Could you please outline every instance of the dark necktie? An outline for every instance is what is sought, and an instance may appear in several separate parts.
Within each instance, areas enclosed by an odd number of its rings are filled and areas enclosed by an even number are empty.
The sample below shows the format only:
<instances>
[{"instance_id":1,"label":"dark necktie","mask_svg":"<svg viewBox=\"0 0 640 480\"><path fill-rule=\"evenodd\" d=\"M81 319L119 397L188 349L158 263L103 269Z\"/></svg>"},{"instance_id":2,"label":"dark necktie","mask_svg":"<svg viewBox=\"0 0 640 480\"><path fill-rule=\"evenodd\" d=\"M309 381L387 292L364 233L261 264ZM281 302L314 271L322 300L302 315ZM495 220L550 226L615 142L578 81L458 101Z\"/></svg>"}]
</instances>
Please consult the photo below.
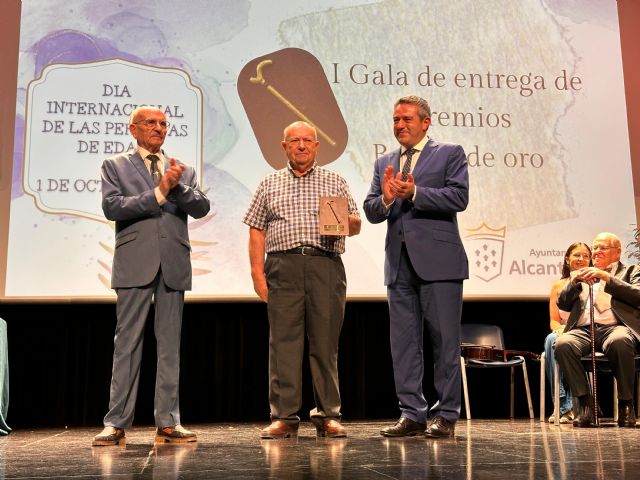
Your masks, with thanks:
<instances>
[{"instance_id":1,"label":"dark necktie","mask_svg":"<svg viewBox=\"0 0 640 480\"><path fill-rule=\"evenodd\" d=\"M408 173L409 173L411 169L411 163L413 154L417 151L413 148L410 149L408 149L405 153L405 161L402 168L401 173L401 177L402 181L407 181Z\"/></svg>"},{"instance_id":2,"label":"dark necktie","mask_svg":"<svg viewBox=\"0 0 640 480\"><path fill-rule=\"evenodd\" d=\"M155 186L159 185L161 178L161 173L158 166L159 158L157 155L151 154L146 157L151 161L150 171Z\"/></svg>"}]
</instances>

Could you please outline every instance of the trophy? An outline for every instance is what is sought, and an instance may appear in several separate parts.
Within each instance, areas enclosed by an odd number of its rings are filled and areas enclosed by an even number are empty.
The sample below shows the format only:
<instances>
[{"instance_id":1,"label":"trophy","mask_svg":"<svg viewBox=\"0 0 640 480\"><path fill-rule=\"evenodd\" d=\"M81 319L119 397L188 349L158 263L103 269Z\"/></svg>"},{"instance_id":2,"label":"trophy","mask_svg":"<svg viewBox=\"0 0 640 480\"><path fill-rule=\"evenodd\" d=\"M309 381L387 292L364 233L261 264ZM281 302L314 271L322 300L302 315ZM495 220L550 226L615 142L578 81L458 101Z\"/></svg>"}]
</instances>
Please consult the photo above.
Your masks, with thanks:
<instances>
[{"instance_id":1,"label":"trophy","mask_svg":"<svg viewBox=\"0 0 640 480\"><path fill-rule=\"evenodd\" d=\"M349 224L348 205L347 198L343 197L328 197L320 196L319 215L319 231L321 235L332 235L345 236L349 235Z\"/></svg>"}]
</instances>

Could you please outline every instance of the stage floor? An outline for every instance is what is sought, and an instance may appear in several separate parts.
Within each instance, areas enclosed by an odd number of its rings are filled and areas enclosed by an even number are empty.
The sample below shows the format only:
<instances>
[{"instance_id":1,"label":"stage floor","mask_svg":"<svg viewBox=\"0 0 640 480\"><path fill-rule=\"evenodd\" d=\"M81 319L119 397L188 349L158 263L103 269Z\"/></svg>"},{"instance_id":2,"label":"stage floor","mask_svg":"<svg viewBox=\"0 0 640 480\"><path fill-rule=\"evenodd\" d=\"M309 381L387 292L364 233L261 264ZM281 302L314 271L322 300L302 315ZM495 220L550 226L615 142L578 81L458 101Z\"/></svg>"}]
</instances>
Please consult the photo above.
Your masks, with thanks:
<instances>
[{"instance_id":1,"label":"stage floor","mask_svg":"<svg viewBox=\"0 0 640 480\"><path fill-rule=\"evenodd\" d=\"M101 428L20 430L0 439L0 479L93 478L140 479L144 478L225 479L420 479L425 478L514 480L519 479L638 478L640 470L640 429L620 429L605 421L605 426L597 429L576 429L571 426L555 426L527 420L461 420L457 426L455 438L434 440L421 437L386 439L379 435L380 428L392 422L344 422L349 436L345 439L319 439L310 422L302 422L297 439L261 440L258 431L267 424L225 424L187 425L200 436L197 444L169 445L153 445L154 427L137 427L126 431L127 445L112 447L91 447L91 439Z\"/></svg>"}]
</instances>

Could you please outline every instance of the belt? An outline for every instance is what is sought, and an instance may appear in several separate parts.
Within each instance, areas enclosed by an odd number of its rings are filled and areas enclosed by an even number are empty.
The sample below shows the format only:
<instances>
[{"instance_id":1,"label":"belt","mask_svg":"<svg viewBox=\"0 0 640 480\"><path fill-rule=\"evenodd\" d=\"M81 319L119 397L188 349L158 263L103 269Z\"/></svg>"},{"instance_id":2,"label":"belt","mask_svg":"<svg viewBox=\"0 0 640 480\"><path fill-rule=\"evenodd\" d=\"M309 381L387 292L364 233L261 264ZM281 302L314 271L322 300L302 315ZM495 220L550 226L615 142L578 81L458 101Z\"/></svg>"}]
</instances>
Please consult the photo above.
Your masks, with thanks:
<instances>
[{"instance_id":1,"label":"belt","mask_svg":"<svg viewBox=\"0 0 640 480\"><path fill-rule=\"evenodd\" d=\"M316 247L310 246L300 246L288 250L276 252L273 253L288 254L292 254L313 256L317 256L334 257L340 254L320 249Z\"/></svg>"}]
</instances>

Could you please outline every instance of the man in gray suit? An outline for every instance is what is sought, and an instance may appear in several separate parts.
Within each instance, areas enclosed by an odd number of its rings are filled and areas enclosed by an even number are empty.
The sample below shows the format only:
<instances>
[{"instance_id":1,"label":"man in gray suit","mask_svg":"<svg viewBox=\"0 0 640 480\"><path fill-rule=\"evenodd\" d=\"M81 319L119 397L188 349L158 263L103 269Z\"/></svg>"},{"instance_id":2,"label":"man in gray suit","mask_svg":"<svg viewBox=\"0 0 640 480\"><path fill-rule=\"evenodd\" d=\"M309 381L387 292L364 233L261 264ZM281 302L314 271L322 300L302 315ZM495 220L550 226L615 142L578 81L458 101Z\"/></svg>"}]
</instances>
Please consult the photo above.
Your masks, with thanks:
<instances>
[{"instance_id":1,"label":"man in gray suit","mask_svg":"<svg viewBox=\"0 0 640 480\"><path fill-rule=\"evenodd\" d=\"M117 292L117 316L109 410L104 419L105 429L93 439L93 446L124 444L126 428L132 426L138 385L144 328L152 297L155 304L155 332L158 356L154 406L157 442L192 442L197 440L196 435L181 426L179 408L179 376L180 344L184 291L191 289L190 247L186 217L202 218L210 209L209 200L199 188L194 169L167 156L161 148L167 132L168 123L163 112L155 107L137 107L130 115L129 130L137 142L137 149L105 160L102 166L102 207L106 218L115 222L115 247L111 285Z\"/></svg>"},{"instance_id":2,"label":"man in gray suit","mask_svg":"<svg viewBox=\"0 0 640 480\"><path fill-rule=\"evenodd\" d=\"M590 328L592 307L589 297L589 284L593 290L593 318L595 325L595 347L606 354L617 382L619 415L618 426L632 428L636 426L636 417L633 404L633 391L635 376L634 357L640 337L640 270L637 265L626 266L621 263L621 243L618 237L612 233L604 232L597 235L592 243L592 253L593 267L588 267L572 272L571 280L558 296L558 305L561 310L569 311L570 315L563 334L555 341L555 356L561 370L578 400L577 417L572 424L577 427L588 427L593 425L594 419L593 401L580 358L590 352Z\"/></svg>"}]
</instances>

